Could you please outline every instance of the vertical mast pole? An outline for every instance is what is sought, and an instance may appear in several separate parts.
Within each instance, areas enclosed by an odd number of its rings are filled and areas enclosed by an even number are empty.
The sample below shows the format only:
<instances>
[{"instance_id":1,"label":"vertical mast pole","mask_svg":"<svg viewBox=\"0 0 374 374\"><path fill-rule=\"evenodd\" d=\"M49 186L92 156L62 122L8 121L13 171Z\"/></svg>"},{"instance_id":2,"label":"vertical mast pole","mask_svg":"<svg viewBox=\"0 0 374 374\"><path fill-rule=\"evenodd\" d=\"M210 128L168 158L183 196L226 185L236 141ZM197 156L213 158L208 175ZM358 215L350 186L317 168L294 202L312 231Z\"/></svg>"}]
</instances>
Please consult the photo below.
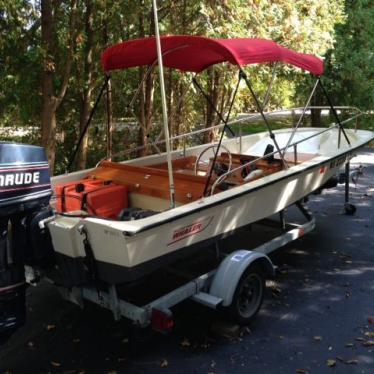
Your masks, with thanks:
<instances>
[{"instance_id":1,"label":"vertical mast pole","mask_svg":"<svg viewBox=\"0 0 374 374\"><path fill-rule=\"evenodd\" d=\"M171 157L170 142L170 138L168 124L168 119L166 98L163 67L163 63L161 47L159 28L158 19L157 4L157 0L153 0L153 9L154 17L155 31L157 50L157 54L159 69L159 74L161 94L162 103L163 123L164 128L167 159L169 181L170 201L170 207L173 208L175 207L175 192L173 176L172 162Z\"/></svg>"}]
</instances>

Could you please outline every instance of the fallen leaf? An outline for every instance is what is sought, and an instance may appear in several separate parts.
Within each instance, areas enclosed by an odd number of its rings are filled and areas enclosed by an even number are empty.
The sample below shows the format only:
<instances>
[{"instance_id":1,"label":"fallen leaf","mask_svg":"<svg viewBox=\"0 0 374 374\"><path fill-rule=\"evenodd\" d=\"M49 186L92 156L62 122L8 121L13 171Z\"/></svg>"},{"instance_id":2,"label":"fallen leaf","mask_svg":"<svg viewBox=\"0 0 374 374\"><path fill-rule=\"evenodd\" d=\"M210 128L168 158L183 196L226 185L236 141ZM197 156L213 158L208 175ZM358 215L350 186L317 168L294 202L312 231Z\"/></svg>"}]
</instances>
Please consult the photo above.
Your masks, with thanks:
<instances>
[{"instance_id":1,"label":"fallen leaf","mask_svg":"<svg viewBox=\"0 0 374 374\"><path fill-rule=\"evenodd\" d=\"M127 358L121 357L116 360L119 362L124 362L126 359Z\"/></svg>"},{"instance_id":2,"label":"fallen leaf","mask_svg":"<svg viewBox=\"0 0 374 374\"><path fill-rule=\"evenodd\" d=\"M302 369L296 369L296 374L308 374L310 373L306 370Z\"/></svg>"},{"instance_id":3,"label":"fallen leaf","mask_svg":"<svg viewBox=\"0 0 374 374\"><path fill-rule=\"evenodd\" d=\"M280 287L273 287L272 290L271 290L275 297L276 296L278 295L281 294L282 291Z\"/></svg>"},{"instance_id":4,"label":"fallen leaf","mask_svg":"<svg viewBox=\"0 0 374 374\"><path fill-rule=\"evenodd\" d=\"M370 324L374 324L374 317L373 316L369 316L367 319L369 323Z\"/></svg>"},{"instance_id":5,"label":"fallen leaf","mask_svg":"<svg viewBox=\"0 0 374 374\"><path fill-rule=\"evenodd\" d=\"M122 341L122 343L129 343L129 339L128 338L124 338Z\"/></svg>"},{"instance_id":6,"label":"fallen leaf","mask_svg":"<svg viewBox=\"0 0 374 374\"><path fill-rule=\"evenodd\" d=\"M329 349L328 350L330 351L334 348L331 346L327 348Z\"/></svg>"},{"instance_id":7,"label":"fallen leaf","mask_svg":"<svg viewBox=\"0 0 374 374\"><path fill-rule=\"evenodd\" d=\"M61 363L55 361L51 361L51 365L55 367L60 367L61 365Z\"/></svg>"},{"instance_id":8,"label":"fallen leaf","mask_svg":"<svg viewBox=\"0 0 374 374\"><path fill-rule=\"evenodd\" d=\"M316 341L318 341L318 342L322 340L322 337L320 336L315 336L312 338Z\"/></svg>"},{"instance_id":9,"label":"fallen leaf","mask_svg":"<svg viewBox=\"0 0 374 374\"><path fill-rule=\"evenodd\" d=\"M168 367L169 364L167 360L165 359L163 359L160 364L161 369L162 368L164 368Z\"/></svg>"},{"instance_id":10,"label":"fallen leaf","mask_svg":"<svg viewBox=\"0 0 374 374\"><path fill-rule=\"evenodd\" d=\"M358 362L358 360L356 359L343 359L342 357L338 357L337 355L336 359L343 363L348 364L357 364Z\"/></svg>"},{"instance_id":11,"label":"fallen leaf","mask_svg":"<svg viewBox=\"0 0 374 374\"><path fill-rule=\"evenodd\" d=\"M326 365L329 367L334 367L336 365L336 361L332 359L328 359L326 362Z\"/></svg>"},{"instance_id":12,"label":"fallen leaf","mask_svg":"<svg viewBox=\"0 0 374 374\"><path fill-rule=\"evenodd\" d=\"M358 364L358 360L356 359L353 359L345 361L346 364Z\"/></svg>"},{"instance_id":13,"label":"fallen leaf","mask_svg":"<svg viewBox=\"0 0 374 374\"><path fill-rule=\"evenodd\" d=\"M35 348L35 343L33 341L29 341L27 344L28 347L31 348Z\"/></svg>"},{"instance_id":14,"label":"fallen leaf","mask_svg":"<svg viewBox=\"0 0 374 374\"><path fill-rule=\"evenodd\" d=\"M56 325L54 325L50 324L52 325L47 325L46 329L48 330L46 331L51 331L55 329L56 329Z\"/></svg>"},{"instance_id":15,"label":"fallen leaf","mask_svg":"<svg viewBox=\"0 0 374 374\"><path fill-rule=\"evenodd\" d=\"M354 347L354 343L347 343L346 342L345 347Z\"/></svg>"},{"instance_id":16,"label":"fallen leaf","mask_svg":"<svg viewBox=\"0 0 374 374\"><path fill-rule=\"evenodd\" d=\"M78 338L74 338L73 341L73 343L79 343L80 341L80 339Z\"/></svg>"},{"instance_id":17,"label":"fallen leaf","mask_svg":"<svg viewBox=\"0 0 374 374\"><path fill-rule=\"evenodd\" d=\"M358 341L365 341L365 339L361 337L356 337L355 340Z\"/></svg>"},{"instance_id":18,"label":"fallen leaf","mask_svg":"<svg viewBox=\"0 0 374 374\"><path fill-rule=\"evenodd\" d=\"M187 338L186 338L181 342L180 346L181 344L181 347L185 348L189 348L191 345L191 344Z\"/></svg>"},{"instance_id":19,"label":"fallen leaf","mask_svg":"<svg viewBox=\"0 0 374 374\"><path fill-rule=\"evenodd\" d=\"M351 296L351 292L350 291L346 291L345 293L345 297L348 298Z\"/></svg>"},{"instance_id":20,"label":"fallen leaf","mask_svg":"<svg viewBox=\"0 0 374 374\"><path fill-rule=\"evenodd\" d=\"M370 338L374 338L374 332L365 332L364 336L365 334L365 336Z\"/></svg>"},{"instance_id":21,"label":"fallen leaf","mask_svg":"<svg viewBox=\"0 0 374 374\"><path fill-rule=\"evenodd\" d=\"M240 332L240 336L244 336L246 334L251 334L251 330L247 327L243 327Z\"/></svg>"},{"instance_id":22,"label":"fallen leaf","mask_svg":"<svg viewBox=\"0 0 374 374\"><path fill-rule=\"evenodd\" d=\"M369 346L374 346L374 340L366 340L368 341L364 341L363 340L362 345L366 347Z\"/></svg>"}]
</instances>

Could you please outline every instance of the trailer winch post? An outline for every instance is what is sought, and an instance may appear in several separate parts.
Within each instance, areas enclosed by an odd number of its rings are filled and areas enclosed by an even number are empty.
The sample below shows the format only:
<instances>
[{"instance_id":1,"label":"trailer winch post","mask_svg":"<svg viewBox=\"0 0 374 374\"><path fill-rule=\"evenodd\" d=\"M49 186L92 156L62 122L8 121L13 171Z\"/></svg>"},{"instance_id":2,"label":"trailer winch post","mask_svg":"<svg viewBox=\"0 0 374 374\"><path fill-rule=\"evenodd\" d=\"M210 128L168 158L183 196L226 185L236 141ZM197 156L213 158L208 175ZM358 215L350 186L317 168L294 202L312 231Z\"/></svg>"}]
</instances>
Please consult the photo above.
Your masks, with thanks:
<instances>
[{"instance_id":1,"label":"trailer winch post","mask_svg":"<svg viewBox=\"0 0 374 374\"><path fill-rule=\"evenodd\" d=\"M356 212L356 208L355 205L351 204L350 201L349 189L350 179L350 163L348 160L345 164L345 190L345 202L344 206L345 212L347 215L352 215Z\"/></svg>"}]
</instances>

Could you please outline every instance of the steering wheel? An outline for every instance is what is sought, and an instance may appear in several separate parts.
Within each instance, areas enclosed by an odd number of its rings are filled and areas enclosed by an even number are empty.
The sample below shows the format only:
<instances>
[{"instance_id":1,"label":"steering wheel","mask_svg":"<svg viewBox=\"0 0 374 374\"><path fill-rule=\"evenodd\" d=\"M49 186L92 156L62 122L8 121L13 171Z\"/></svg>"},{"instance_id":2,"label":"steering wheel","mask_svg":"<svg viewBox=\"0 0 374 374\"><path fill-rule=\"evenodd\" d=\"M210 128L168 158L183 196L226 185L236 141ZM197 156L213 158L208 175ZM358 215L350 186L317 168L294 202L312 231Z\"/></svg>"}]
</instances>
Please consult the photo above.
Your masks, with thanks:
<instances>
[{"instance_id":1,"label":"steering wheel","mask_svg":"<svg viewBox=\"0 0 374 374\"><path fill-rule=\"evenodd\" d=\"M212 151L214 157L218 149L217 145L211 145L206 148L200 153L195 162L194 171L195 175L199 175L199 172L205 172L209 175L209 170L207 170L207 166L208 166L210 162L210 158L206 161L202 159L205 154L210 150ZM230 171L232 166L232 157L231 153L228 148L223 145L219 146L227 152L228 156L228 166L224 163L216 162L214 166L214 172L218 177ZM204 166L204 168L201 167Z\"/></svg>"}]
</instances>

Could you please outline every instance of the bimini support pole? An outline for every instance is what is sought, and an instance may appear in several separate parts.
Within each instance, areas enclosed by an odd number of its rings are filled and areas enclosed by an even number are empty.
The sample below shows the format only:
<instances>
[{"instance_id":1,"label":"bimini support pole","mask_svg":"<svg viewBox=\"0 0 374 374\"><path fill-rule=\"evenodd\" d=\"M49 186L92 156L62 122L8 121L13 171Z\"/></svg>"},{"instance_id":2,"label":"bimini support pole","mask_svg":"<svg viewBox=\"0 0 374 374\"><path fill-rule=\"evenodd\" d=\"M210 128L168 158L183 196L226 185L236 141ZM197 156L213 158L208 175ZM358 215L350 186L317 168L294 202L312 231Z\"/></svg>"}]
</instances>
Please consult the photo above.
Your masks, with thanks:
<instances>
[{"instance_id":1,"label":"bimini support pole","mask_svg":"<svg viewBox=\"0 0 374 374\"><path fill-rule=\"evenodd\" d=\"M276 148L277 152L280 156L283 164L286 169L288 168L288 165L275 138L275 134L272 131L269 123L264 113L263 109L254 92L247 76L245 72L241 69L240 72L240 77L244 79L249 90L255 102L257 109L260 113L264 121L270 135L270 137L273 141Z\"/></svg>"},{"instance_id":2,"label":"bimini support pole","mask_svg":"<svg viewBox=\"0 0 374 374\"><path fill-rule=\"evenodd\" d=\"M76 156L85 135L92 120L94 114L100 101L105 89L107 88L110 77L109 75L106 75L102 87L93 107L91 111L88 119L86 123L84 128L81 133L75 149L68 164L67 168L67 172L70 172Z\"/></svg>"},{"instance_id":3,"label":"bimini support pole","mask_svg":"<svg viewBox=\"0 0 374 374\"><path fill-rule=\"evenodd\" d=\"M195 78L193 78L193 82L195 85L207 100L207 101L214 111L216 112L220 119L224 124L216 150L214 154L213 162L212 163L212 167L210 168L209 175L206 181L202 197L206 196L214 167L216 162L223 139L224 134L226 129L230 131L232 135L234 134L232 130L229 126L228 123L233 105L239 88L241 78L239 74L238 81L232 98L228 112L225 119L221 113L217 109L208 95L204 91Z\"/></svg>"},{"instance_id":4,"label":"bimini support pole","mask_svg":"<svg viewBox=\"0 0 374 374\"><path fill-rule=\"evenodd\" d=\"M161 94L162 103L163 123L164 127L165 141L167 157L168 172L169 180L170 202L170 208L175 208L175 189L174 185L172 163L171 156L170 141L170 137L168 123L167 105L166 100L165 88L163 66L163 61L161 47L159 28L158 19L157 0L153 0L153 11L154 15L155 31L157 51L159 70L159 74Z\"/></svg>"},{"instance_id":5,"label":"bimini support pole","mask_svg":"<svg viewBox=\"0 0 374 374\"><path fill-rule=\"evenodd\" d=\"M319 84L326 98L334 116L339 126L340 131L342 132L348 145L351 146L351 144L343 126L341 122L334 106L326 90L321 81L321 79L319 79ZM340 146L340 138L339 136L338 149Z\"/></svg>"},{"instance_id":6,"label":"bimini support pole","mask_svg":"<svg viewBox=\"0 0 374 374\"><path fill-rule=\"evenodd\" d=\"M228 125L228 119L223 117L222 113L217 109L212 100L209 96L203 89L197 80L195 76L194 78L193 76L192 81L196 88L197 88L207 101L209 105L217 115L219 117L220 121L224 123L224 131L228 131L232 137L235 137L235 133L233 131ZM234 100L237 91L240 80L240 77L238 83L236 90L235 91ZM229 115L231 110L233 101L232 101L228 115Z\"/></svg>"},{"instance_id":7,"label":"bimini support pole","mask_svg":"<svg viewBox=\"0 0 374 374\"><path fill-rule=\"evenodd\" d=\"M276 73L278 65L278 62L275 62L272 70L272 74L271 79L268 86L267 90L265 94L262 106L262 108L264 111L269 101L270 95L274 81L275 81Z\"/></svg>"},{"instance_id":8,"label":"bimini support pole","mask_svg":"<svg viewBox=\"0 0 374 374\"><path fill-rule=\"evenodd\" d=\"M306 103L304 107L301 115L297 123L294 127L292 132L285 147L283 153L284 157L291 143L298 128L302 121L309 106L311 100L316 90L320 80L320 78L317 78L317 80L315 83ZM295 148L294 152L296 152L295 159L295 163L297 162L296 158L297 156L297 152Z\"/></svg>"}]
</instances>

